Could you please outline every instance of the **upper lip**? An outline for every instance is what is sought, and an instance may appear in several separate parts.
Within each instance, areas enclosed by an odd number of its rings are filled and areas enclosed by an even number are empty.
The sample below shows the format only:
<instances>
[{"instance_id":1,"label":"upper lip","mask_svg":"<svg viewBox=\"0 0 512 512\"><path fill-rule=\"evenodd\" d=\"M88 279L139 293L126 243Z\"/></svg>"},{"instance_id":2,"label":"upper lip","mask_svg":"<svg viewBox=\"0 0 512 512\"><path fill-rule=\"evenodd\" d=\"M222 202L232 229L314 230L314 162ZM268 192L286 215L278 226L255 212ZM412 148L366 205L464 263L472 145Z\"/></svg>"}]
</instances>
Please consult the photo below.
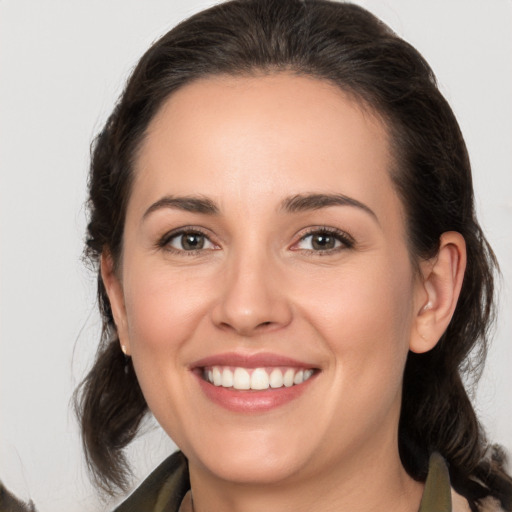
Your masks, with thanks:
<instances>
[{"instance_id":1,"label":"upper lip","mask_svg":"<svg viewBox=\"0 0 512 512\"><path fill-rule=\"evenodd\" d=\"M189 366L192 368L201 368L215 366L227 366L249 368L274 367L288 367L309 369L316 367L310 363L304 362L285 356L266 352L253 354L244 354L232 352L217 354L203 358L194 362Z\"/></svg>"}]
</instances>

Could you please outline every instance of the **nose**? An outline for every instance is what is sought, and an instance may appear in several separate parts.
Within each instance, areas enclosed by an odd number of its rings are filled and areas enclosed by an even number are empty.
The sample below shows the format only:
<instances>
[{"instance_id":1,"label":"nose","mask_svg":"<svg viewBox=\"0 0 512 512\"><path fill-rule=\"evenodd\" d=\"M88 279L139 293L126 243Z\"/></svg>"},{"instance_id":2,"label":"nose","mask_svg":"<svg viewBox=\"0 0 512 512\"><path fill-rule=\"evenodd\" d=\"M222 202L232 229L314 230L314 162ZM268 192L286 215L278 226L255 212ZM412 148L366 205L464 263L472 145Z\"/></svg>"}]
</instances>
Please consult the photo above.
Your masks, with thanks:
<instances>
[{"instance_id":1,"label":"nose","mask_svg":"<svg viewBox=\"0 0 512 512\"><path fill-rule=\"evenodd\" d=\"M289 324L292 319L292 308L287 296L287 288L285 279L277 264L270 257L254 254L245 254L235 258L227 264L227 269L220 290L219 299L212 310L212 320L218 328L235 332L239 335L249 337L265 332L277 330Z\"/></svg>"}]
</instances>

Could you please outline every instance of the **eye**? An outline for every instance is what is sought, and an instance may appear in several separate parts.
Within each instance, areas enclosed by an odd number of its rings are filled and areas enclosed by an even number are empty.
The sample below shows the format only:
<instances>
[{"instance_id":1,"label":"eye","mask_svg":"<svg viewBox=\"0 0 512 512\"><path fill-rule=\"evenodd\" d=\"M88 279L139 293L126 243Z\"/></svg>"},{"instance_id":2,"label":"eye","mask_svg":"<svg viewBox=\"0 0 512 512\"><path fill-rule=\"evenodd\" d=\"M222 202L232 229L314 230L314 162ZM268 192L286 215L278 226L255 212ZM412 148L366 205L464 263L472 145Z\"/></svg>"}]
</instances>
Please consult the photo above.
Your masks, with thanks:
<instances>
[{"instance_id":1,"label":"eye","mask_svg":"<svg viewBox=\"0 0 512 512\"><path fill-rule=\"evenodd\" d=\"M217 248L210 239L202 232L190 230L174 233L169 236L164 237L161 244L164 248L177 252L189 252L205 250L212 250Z\"/></svg>"},{"instance_id":2,"label":"eye","mask_svg":"<svg viewBox=\"0 0 512 512\"><path fill-rule=\"evenodd\" d=\"M292 249L314 252L330 252L340 250L344 248L349 248L353 246L353 242L350 236L345 233L338 230L330 229L317 229L310 232L304 236L294 245Z\"/></svg>"}]
</instances>

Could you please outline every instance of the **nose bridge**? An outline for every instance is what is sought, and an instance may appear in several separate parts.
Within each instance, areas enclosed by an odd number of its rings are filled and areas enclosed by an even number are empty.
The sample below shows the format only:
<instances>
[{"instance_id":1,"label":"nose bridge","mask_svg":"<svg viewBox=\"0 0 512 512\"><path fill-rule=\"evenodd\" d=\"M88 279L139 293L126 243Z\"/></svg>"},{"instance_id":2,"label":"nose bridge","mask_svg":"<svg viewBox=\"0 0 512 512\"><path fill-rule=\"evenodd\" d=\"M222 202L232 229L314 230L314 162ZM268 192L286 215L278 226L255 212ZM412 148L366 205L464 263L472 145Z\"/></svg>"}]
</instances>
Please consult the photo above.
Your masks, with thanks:
<instances>
[{"instance_id":1,"label":"nose bridge","mask_svg":"<svg viewBox=\"0 0 512 512\"><path fill-rule=\"evenodd\" d=\"M248 336L265 330L278 328L287 324L291 318L291 312L282 283L282 274L276 255L272 254L267 245L254 237L251 241L233 248L226 261L226 271L219 300L214 313L214 321L220 327L233 329L241 335Z\"/></svg>"}]
</instances>

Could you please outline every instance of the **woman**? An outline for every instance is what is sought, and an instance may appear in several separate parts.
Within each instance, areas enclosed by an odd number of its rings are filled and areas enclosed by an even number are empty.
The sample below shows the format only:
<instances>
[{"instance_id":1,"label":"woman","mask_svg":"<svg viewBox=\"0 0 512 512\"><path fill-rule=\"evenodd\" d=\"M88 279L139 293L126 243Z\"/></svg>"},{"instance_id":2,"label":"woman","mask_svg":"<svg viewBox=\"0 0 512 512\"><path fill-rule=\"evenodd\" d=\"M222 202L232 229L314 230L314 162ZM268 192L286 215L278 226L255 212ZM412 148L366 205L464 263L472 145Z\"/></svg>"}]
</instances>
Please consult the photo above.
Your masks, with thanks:
<instances>
[{"instance_id":1,"label":"woman","mask_svg":"<svg viewBox=\"0 0 512 512\"><path fill-rule=\"evenodd\" d=\"M492 317L494 256L475 220L470 168L465 146L453 113L437 89L431 69L416 51L363 9L347 3L262 0L225 3L191 17L154 44L139 62L120 101L95 143L91 171L88 255L98 266L98 294L105 327L97 360L80 391L78 407L88 461L99 483L109 491L124 486L127 468L122 453L149 409L182 451L165 462L118 510L419 510L512 510L512 484L498 449L488 451L460 376L471 350L485 350L487 328Z\"/></svg>"}]
</instances>

